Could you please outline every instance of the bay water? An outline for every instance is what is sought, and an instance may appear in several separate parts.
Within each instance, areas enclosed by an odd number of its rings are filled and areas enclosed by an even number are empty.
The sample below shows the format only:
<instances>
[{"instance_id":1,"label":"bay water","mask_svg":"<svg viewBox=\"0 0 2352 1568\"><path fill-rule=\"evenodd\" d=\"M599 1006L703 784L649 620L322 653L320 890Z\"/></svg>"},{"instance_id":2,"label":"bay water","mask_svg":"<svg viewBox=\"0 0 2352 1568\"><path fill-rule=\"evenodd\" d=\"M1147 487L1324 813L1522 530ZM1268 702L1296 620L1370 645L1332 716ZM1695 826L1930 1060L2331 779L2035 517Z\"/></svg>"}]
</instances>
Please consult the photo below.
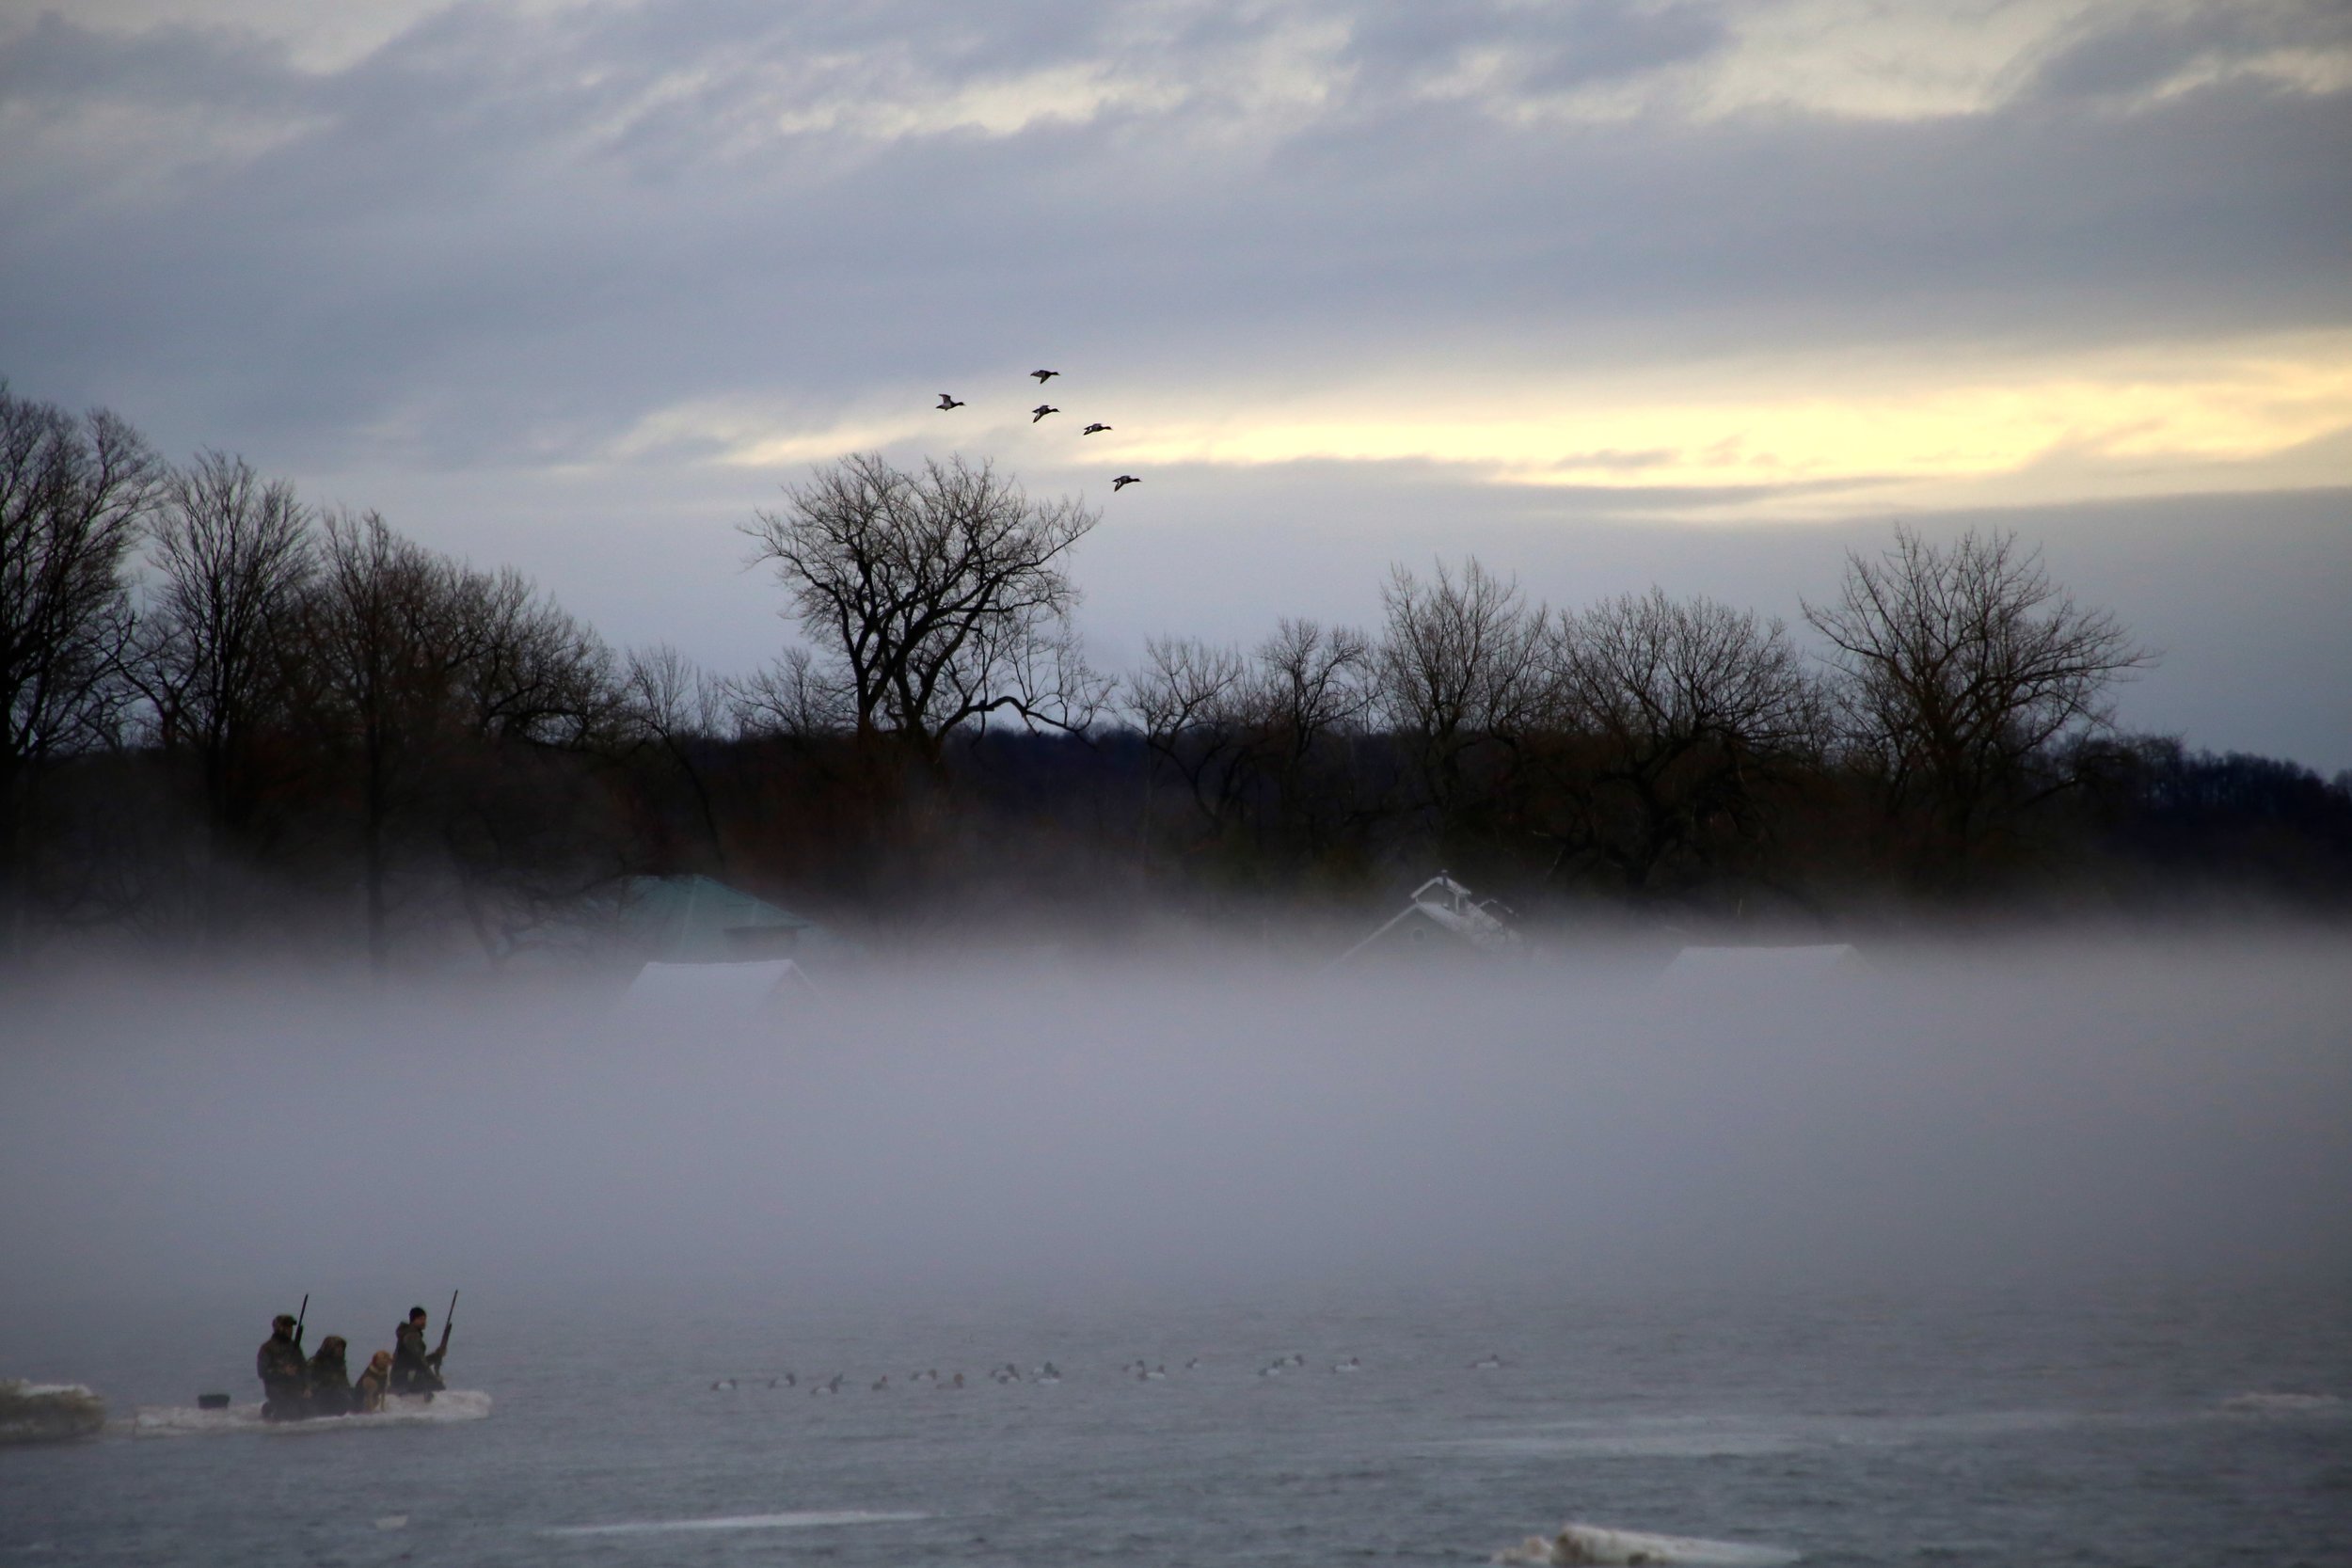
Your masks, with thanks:
<instances>
[{"instance_id":1,"label":"bay water","mask_svg":"<svg viewBox=\"0 0 2352 1568\"><path fill-rule=\"evenodd\" d=\"M116 1412L257 1393L252 1347L310 1291L308 1335L349 1338L356 1368L407 1308L462 1285L450 1379L494 1397L487 1420L422 1427L335 1426L0 1450L0 1564L1284 1564L1477 1562L1568 1524L1680 1539L1682 1560L1836 1564L2337 1565L2352 1561L2352 970L2340 936L2238 942L2011 944L1707 987L1609 967L1446 977L1306 976L1239 967L948 964L834 979L796 1011L634 1010L619 996L365 994L297 978L72 977L0 998L0 1374L92 1385Z\"/></svg>"}]
</instances>

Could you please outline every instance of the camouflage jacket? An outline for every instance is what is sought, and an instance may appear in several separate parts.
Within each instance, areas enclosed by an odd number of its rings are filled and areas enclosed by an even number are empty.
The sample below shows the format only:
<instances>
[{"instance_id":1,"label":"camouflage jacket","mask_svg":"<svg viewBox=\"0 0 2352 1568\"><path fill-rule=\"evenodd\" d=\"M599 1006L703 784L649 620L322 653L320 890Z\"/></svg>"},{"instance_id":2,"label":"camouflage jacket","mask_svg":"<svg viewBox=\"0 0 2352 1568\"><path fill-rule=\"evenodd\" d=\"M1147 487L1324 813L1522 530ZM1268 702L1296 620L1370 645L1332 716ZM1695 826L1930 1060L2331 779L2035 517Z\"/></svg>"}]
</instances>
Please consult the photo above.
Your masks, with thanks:
<instances>
[{"instance_id":1,"label":"camouflage jacket","mask_svg":"<svg viewBox=\"0 0 2352 1568\"><path fill-rule=\"evenodd\" d=\"M308 1362L307 1375L310 1387L314 1396L321 1393L350 1394L351 1384L344 1354L342 1351L331 1351L324 1348Z\"/></svg>"},{"instance_id":2,"label":"camouflage jacket","mask_svg":"<svg viewBox=\"0 0 2352 1568\"><path fill-rule=\"evenodd\" d=\"M298 1340L292 1335L274 1334L258 1349L256 1360L257 1374L265 1386L302 1386L306 1377L306 1359Z\"/></svg>"},{"instance_id":3,"label":"camouflage jacket","mask_svg":"<svg viewBox=\"0 0 2352 1568\"><path fill-rule=\"evenodd\" d=\"M390 1390L403 1393L412 1388L438 1388L442 1386L437 1368L438 1357L426 1351L424 1331L403 1321L396 1328L392 1368L390 1373Z\"/></svg>"}]
</instances>

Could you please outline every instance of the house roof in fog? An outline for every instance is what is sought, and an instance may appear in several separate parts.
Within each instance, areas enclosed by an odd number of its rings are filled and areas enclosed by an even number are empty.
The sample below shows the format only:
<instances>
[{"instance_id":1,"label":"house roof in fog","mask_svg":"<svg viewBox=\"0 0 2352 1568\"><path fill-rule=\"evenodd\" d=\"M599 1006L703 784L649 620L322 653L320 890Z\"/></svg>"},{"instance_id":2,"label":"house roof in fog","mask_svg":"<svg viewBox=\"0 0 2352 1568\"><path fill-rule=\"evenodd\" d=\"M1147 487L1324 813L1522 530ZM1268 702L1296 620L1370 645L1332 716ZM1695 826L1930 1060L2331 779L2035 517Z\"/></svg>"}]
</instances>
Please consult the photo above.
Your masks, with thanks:
<instances>
[{"instance_id":1,"label":"house roof in fog","mask_svg":"<svg viewBox=\"0 0 2352 1568\"><path fill-rule=\"evenodd\" d=\"M1436 939L1441 947L1484 956L1500 956L1520 950L1520 937L1495 912L1502 908L1494 899L1480 900L1467 888L1441 871L1415 890L1406 908L1337 958L1330 967L1342 967L1361 956L1391 948L1403 949Z\"/></svg>"},{"instance_id":2,"label":"house roof in fog","mask_svg":"<svg viewBox=\"0 0 2352 1568\"><path fill-rule=\"evenodd\" d=\"M706 876L691 876L629 878L623 896L622 922L634 945L654 960L672 963L723 963L773 960L823 931L818 923Z\"/></svg>"}]
</instances>

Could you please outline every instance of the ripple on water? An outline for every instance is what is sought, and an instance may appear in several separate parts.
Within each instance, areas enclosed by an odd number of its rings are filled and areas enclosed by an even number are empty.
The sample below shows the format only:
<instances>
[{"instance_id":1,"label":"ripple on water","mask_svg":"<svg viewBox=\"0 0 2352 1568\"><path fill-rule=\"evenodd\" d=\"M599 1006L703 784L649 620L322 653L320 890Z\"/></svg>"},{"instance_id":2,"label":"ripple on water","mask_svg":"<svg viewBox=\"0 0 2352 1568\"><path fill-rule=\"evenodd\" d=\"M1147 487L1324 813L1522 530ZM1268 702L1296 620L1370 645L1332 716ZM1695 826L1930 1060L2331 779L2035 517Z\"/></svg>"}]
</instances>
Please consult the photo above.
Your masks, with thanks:
<instances>
[{"instance_id":1,"label":"ripple on water","mask_svg":"<svg viewBox=\"0 0 2352 1568\"><path fill-rule=\"evenodd\" d=\"M687 1532L797 1528L922 1520L928 1516L920 1513L836 1510L792 1512L686 1519L629 1521L604 1524L548 1528L539 1533L551 1537L579 1538L660 1534Z\"/></svg>"}]
</instances>

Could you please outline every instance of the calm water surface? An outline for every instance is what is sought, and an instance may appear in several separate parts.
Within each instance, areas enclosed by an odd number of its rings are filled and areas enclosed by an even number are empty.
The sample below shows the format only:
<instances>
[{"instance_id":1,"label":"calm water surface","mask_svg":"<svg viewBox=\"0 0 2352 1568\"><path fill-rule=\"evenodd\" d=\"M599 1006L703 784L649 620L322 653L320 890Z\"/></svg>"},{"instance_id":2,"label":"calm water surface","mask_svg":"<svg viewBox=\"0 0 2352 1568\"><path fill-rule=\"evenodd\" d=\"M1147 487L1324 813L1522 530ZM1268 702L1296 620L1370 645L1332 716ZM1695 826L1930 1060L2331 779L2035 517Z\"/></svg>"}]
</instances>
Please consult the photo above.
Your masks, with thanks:
<instances>
[{"instance_id":1,"label":"calm water surface","mask_svg":"<svg viewBox=\"0 0 2352 1568\"><path fill-rule=\"evenodd\" d=\"M496 1394L493 1418L467 1427L104 1440L68 1449L0 1451L0 1561L33 1563L1113 1564L1472 1562L1565 1519L1778 1548L1814 1563L2341 1564L2352 1561L2352 1291L2178 1287L1905 1295L1425 1290L1042 1308L872 1307L818 1312L760 1290L657 1311L579 1302L525 1312L485 1292L461 1311L452 1381ZM249 1391L243 1343L196 1354L92 1318L78 1367L116 1405L187 1402L199 1386ZM1051 1362L1061 1382L993 1382L991 1367ZM966 1377L961 1391L907 1380L927 1369ZM1165 1379L1121 1371L1140 1357ZM808 1392L838 1372L839 1395Z\"/></svg>"}]
</instances>

